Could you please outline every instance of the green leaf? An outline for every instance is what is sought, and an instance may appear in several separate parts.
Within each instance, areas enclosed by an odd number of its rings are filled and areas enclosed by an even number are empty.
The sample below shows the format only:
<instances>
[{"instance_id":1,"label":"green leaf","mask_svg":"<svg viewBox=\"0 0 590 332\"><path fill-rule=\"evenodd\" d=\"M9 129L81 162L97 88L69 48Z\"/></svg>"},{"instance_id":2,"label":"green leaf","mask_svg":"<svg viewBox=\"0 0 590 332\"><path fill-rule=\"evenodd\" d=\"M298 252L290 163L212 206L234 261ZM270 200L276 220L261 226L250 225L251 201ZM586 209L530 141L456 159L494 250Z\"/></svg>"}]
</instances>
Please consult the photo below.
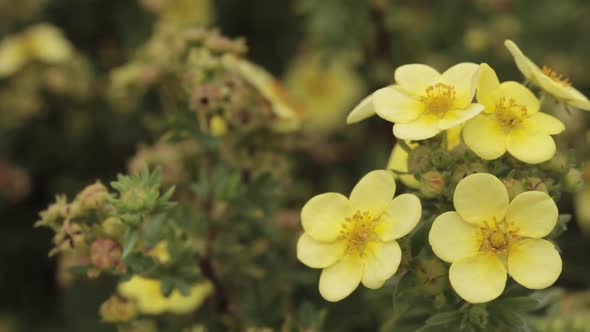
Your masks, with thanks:
<instances>
[{"instance_id":1,"label":"green leaf","mask_svg":"<svg viewBox=\"0 0 590 332\"><path fill-rule=\"evenodd\" d=\"M438 313L428 318L425 323L428 326L434 326L450 324L456 322L458 322L461 318L461 313L458 311L450 311L448 312L444 312Z\"/></svg>"},{"instance_id":2,"label":"green leaf","mask_svg":"<svg viewBox=\"0 0 590 332\"><path fill-rule=\"evenodd\" d=\"M495 307L498 306L503 308L505 310L512 310L520 312L528 312L533 311L538 309L541 303L537 299L530 297L512 297L498 300L489 306Z\"/></svg>"},{"instance_id":3,"label":"green leaf","mask_svg":"<svg viewBox=\"0 0 590 332\"><path fill-rule=\"evenodd\" d=\"M139 237L139 231L135 228L128 228L128 229L124 237L123 243L124 247L123 248L122 259L125 259L135 248L137 241L138 243Z\"/></svg>"}]
</instances>

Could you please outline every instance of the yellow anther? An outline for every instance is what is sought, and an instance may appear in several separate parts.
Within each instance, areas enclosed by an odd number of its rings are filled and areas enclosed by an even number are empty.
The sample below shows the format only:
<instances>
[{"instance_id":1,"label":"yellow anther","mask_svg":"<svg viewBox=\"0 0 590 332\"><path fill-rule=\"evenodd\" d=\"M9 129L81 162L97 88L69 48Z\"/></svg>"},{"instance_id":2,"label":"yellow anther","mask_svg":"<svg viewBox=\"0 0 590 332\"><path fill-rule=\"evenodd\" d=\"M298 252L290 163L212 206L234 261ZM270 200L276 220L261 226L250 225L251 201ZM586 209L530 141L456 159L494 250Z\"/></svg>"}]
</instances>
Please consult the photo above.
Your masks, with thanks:
<instances>
[{"instance_id":1,"label":"yellow anther","mask_svg":"<svg viewBox=\"0 0 590 332\"><path fill-rule=\"evenodd\" d=\"M424 105L427 112L435 114L439 116L443 116L447 112L453 109L456 93L454 87L443 83L437 83L426 88L425 94L419 99Z\"/></svg>"},{"instance_id":2,"label":"yellow anther","mask_svg":"<svg viewBox=\"0 0 590 332\"><path fill-rule=\"evenodd\" d=\"M549 67L544 65L542 68L542 72L549 77L554 81L561 84L566 87L569 87L571 84L571 80L570 82L569 78L565 77L561 74L560 74Z\"/></svg>"},{"instance_id":3,"label":"yellow anther","mask_svg":"<svg viewBox=\"0 0 590 332\"><path fill-rule=\"evenodd\" d=\"M506 100L506 97L501 97L496 105L496 112L495 112L497 120L503 124L506 128L510 129L514 128L518 128L526 118L528 114L528 111L526 106L519 104L512 98Z\"/></svg>"}]
</instances>

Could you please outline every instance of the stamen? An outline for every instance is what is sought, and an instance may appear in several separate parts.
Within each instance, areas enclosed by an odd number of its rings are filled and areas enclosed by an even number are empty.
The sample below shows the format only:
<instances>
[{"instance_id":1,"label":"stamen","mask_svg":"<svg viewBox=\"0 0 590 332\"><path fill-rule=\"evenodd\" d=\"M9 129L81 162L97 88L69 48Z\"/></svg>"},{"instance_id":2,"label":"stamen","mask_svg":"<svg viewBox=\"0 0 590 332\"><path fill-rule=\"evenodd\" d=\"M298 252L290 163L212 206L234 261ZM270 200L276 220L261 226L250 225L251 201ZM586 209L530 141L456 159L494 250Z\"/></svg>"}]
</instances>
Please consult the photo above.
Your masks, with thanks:
<instances>
[{"instance_id":1,"label":"stamen","mask_svg":"<svg viewBox=\"0 0 590 332\"><path fill-rule=\"evenodd\" d=\"M484 225L480 228L481 242L480 251L489 251L500 252L504 250L518 237L517 233L520 229L511 223L504 221L499 222L495 220L484 222Z\"/></svg>"},{"instance_id":2,"label":"stamen","mask_svg":"<svg viewBox=\"0 0 590 332\"><path fill-rule=\"evenodd\" d=\"M340 230L340 239L347 241L346 253L350 253L357 251L362 256L366 247L369 242L376 241L377 237L374 231L375 226L377 225L379 220L370 215L369 211L362 212L357 210L354 215L345 219L345 222Z\"/></svg>"},{"instance_id":3,"label":"stamen","mask_svg":"<svg viewBox=\"0 0 590 332\"><path fill-rule=\"evenodd\" d=\"M506 97L501 97L496 105L496 110L495 114L497 120L503 124L507 129L518 128L522 123L527 116L528 115L528 111L526 106L519 104L512 98L506 100Z\"/></svg>"},{"instance_id":4,"label":"stamen","mask_svg":"<svg viewBox=\"0 0 590 332\"><path fill-rule=\"evenodd\" d=\"M420 97L420 101L424 104L427 111L436 115L440 116L444 116L444 114L452 109L455 100L456 94L454 87L443 83L437 83L426 88L425 95Z\"/></svg>"},{"instance_id":5,"label":"stamen","mask_svg":"<svg viewBox=\"0 0 590 332\"><path fill-rule=\"evenodd\" d=\"M571 84L571 80L570 82L569 78L565 77L561 74L560 74L549 67L545 65L542 68L543 75L544 74L556 82L559 83L565 87L569 87Z\"/></svg>"}]
</instances>

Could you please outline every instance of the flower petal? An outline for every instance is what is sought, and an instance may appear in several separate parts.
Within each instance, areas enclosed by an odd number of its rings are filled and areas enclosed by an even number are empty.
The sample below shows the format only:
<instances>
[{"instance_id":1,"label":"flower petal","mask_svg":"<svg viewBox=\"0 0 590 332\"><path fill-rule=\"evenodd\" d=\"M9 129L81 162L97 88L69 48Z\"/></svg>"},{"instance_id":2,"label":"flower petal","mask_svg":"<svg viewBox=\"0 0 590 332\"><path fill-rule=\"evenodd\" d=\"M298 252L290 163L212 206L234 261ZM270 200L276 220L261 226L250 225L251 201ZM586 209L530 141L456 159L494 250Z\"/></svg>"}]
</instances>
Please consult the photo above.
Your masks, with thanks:
<instances>
[{"instance_id":1,"label":"flower petal","mask_svg":"<svg viewBox=\"0 0 590 332\"><path fill-rule=\"evenodd\" d=\"M304 233L299 239L297 245L297 258L304 264L312 268L324 268L337 262L343 256L346 249L346 245L345 241L337 241L329 243L319 242L314 240L308 235Z\"/></svg>"},{"instance_id":2,"label":"flower petal","mask_svg":"<svg viewBox=\"0 0 590 332\"><path fill-rule=\"evenodd\" d=\"M384 283L388 279L396 272L401 261L402 255L400 246L395 240L390 242L378 242L372 243L366 248L364 260L364 269L362 278L362 282L365 287L373 289L380 288Z\"/></svg>"},{"instance_id":3,"label":"flower petal","mask_svg":"<svg viewBox=\"0 0 590 332\"><path fill-rule=\"evenodd\" d=\"M462 124L481 113L484 109L484 106L481 104L474 103L469 105L465 108L461 109L452 110L446 113L443 118L439 120L438 127L441 130L446 130L457 126Z\"/></svg>"},{"instance_id":4,"label":"flower petal","mask_svg":"<svg viewBox=\"0 0 590 332\"><path fill-rule=\"evenodd\" d=\"M392 85L378 90L374 93L373 102L376 113L382 118L388 121L398 123L405 123L410 122L418 118L424 112L424 107L421 102L409 96L405 93L401 91L400 87L396 85Z\"/></svg>"},{"instance_id":5,"label":"flower petal","mask_svg":"<svg viewBox=\"0 0 590 332\"><path fill-rule=\"evenodd\" d=\"M363 273L363 266L361 258L358 254L345 255L345 256L335 264L328 267L323 270L320 276L319 285L319 291L322 297L327 300L333 302L341 300L350 295L358 286L361 280Z\"/></svg>"},{"instance_id":6,"label":"flower petal","mask_svg":"<svg viewBox=\"0 0 590 332\"><path fill-rule=\"evenodd\" d=\"M395 71L394 76L396 83L400 84L404 90L407 90L419 94L423 93L427 87L433 84L442 77L440 73L432 67L422 64L408 64L398 67Z\"/></svg>"},{"instance_id":7,"label":"flower petal","mask_svg":"<svg viewBox=\"0 0 590 332\"><path fill-rule=\"evenodd\" d=\"M508 193L503 183L493 175L485 173L477 173L468 176L461 180L456 187L454 195L454 205L456 210L464 221L473 224L478 224L485 221L495 220L502 220L505 216L509 203L509 198Z\"/></svg>"},{"instance_id":8,"label":"flower petal","mask_svg":"<svg viewBox=\"0 0 590 332\"><path fill-rule=\"evenodd\" d=\"M346 124L353 124L364 120L376 114L375 109L373 103L373 93L363 99L351 112L348 116L346 120Z\"/></svg>"},{"instance_id":9,"label":"flower petal","mask_svg":"<svg viewBox=\"0 0 590 332\"><path fill-rule=\"evenodd\" d=\"M506 134L501 124L487 116L480 114L466 123L463 130L463 136L465 144L479 157L486 160L493 160L502 156L506 151Z\"/></svg>"},{"instance_id":10,"label":"flower petal","mask_svg":"<svg viewBox=\"0 0 590 332\"><path fill-rule=\"evenodd\" d=\"M548 76L540 70L532 72L536 77L535 79L539 86L544 90L553 96L557 99L562 100L568 100L571 96L570 86L562 84L561 82L558 82Z\"/></svg>"},{"instance_id":11,"label":"flower petal","mask_svg":"<svg viewBox=\"0 0 590 332\"><path fill-rule=\"evenodd\" d=\"M409 234L419 221L421 217L422 211L421 203L418 197L412 194L404 194L394 198L389 205L385 213L380 219L380 223L375 227L375 231L382 241L389 241L397 239Z\"/></svg>"},{"instance_id":12,"label":"flower petal","mask_svg":"<svg viewBox=\"0 0 590 332\"><path fill-rule=\"evenodd\" d=\"M530 289L543 289L552 285L558 278L562 270L562 259L552 243L546 240L540 239L527 239L511 245L509 249L507 261L508 270L513 279L523 286Z\"/></svg>"},{"instance_id":13,"label":"flower petal","mask_svg":"<svg viewBox=\"0 0 590 332\"><path fill-rule=\"evenodd\" d=\"M474 63L463 62L455 65L446 70L442 75L446 82L455 88L456 97L455 101L457 108L462 108L472 103L475 93L477 85L479 70L480 66Z\"/></svg>"},{"instance_id":14,"label":"flower petal","mask_svg":"<svg viewBox=\"0 0 590 332\"><path fill-rule=\"evenodd\" d=\"M407 186L411 188L417 188L420 186L420 182L417 180L413 174L409 174L397 175L395 172L406 173L408 172L408 160L409 154L399 143L394 146L388 162L387 169L394 171L394 175L395 178L399 177L400 181ZM406 140L406 145L413 149L419 145Z\"/></svg>"},{"instance_id":15,"label":"flower petal","mask_svg":"<svg viewBox=\"0 0 590 332\"><path fill-rule=\"evenodd\" d=\"M526 119L525 125L530 132L543 133L553 135L561 133L565 130L565 125L558 119L546 113L539 112L534 114Z\"/></svg>"},{"instance_id":16,"label":"flower petal","mask_svg":"<svg viewBox=\"0 0 590 332\"><path fill-rule=\"evenodd\" d=\"M414 121L409 123L396 123L393 127L393 132L394 136L400 139L411 140L422 140L434 137L436 135L441 131L438 127L439 118L435 116L424 114Z\"/></svg>"},{"instance_id":17,"label":"flower petal","mask_svg":"<svg viewBox=\"0 0 590 332\"><path fill-rule=\"evenodd\" d=\"M508 100L513 99L518 104L527 107L527 114L530 115L534 114L538 112L540 108L540 103L536 96L527 88L523 85L517 82L512 81L508 81L500 84L500 95Z\"/></svg>"},{"instance_id":18,"label":"flower petal","mask_svg":"<svg viewBox=\"0 0 590 332\"><path fill-rule=\"evenodd\" d=\"M536 80L533 74L533 70L540 70L529 58L525 56L516 44L510 40L506 40L505 45L514 58L516 64L518 68L525 77L527 79L532 81Z\"/></svg>"},{"instance_id":19,"label":"flower petal","mask_svg":"<svg viewBox=\"0 0 590 332\"><path fill-rule=\"evenodd\" d=\"M328 242L334 241L340 234L341 224L349 217L353 214L349 200L343 195L336 193L324 193L311 198L303 207L301 213L302 226L306 233L312 238L317 241Z\"/></svg>"},{"instance_id":20,"label":"flower petal","mask_svg":"<svg viewBox=\"0 0 590 332\"><path fill-rule=\"evenodd\" d=\"M510 130L506 141L507 151L516 158L526 163L532 164L536 164L550 160L554 155L556 151L556 145L552 137L548 134L531 132L524 128Z\"/></svg>"},{"instance_id":21,"label":"flower petal","mask_svg":"<svg viewBox=\"0 0 590 332\"><path fill-rule=\"evenodd\" d=\"M569 104L575 107L583 110L590 111L590 100L578 90L570 86L570 99L566 102Z\"/></svg>"},{"instance_id":22,"label":"flower petal","mask_svg":"<svg viewBox=\"0 0 590 332\"><path fill-rule=\"evenodd\" d=\"M487 64L483 63L480 67L477 90L476 92L477 102L485 106L484 112L489 113L494 113L496 106L496 98L500 87L500 83L498 78L494 70Z\"/></svg>"},{"instance_id":23,"label":"flower petal","mask_svg":"<svg viewBox=\"0 0 590 332\"><path fill-rule=\"evenodd\" d=\"M13 37L8 37L0 42L0 78L4 78L13 74L20 70L29 60L30 56L27 54L26 49L23 45L23 42L21 38Z\"/></svg>"},{"instance_id":24,"label":"flower petal","mask_svg":"<svg viewBox=\"0 0 590 332\"><path fill-rule=\"evenodd\" d=\"M450 268L449 273L450 282L453 288L461 298L470 303L483 303L488 302L500 296L505 288L507 277L506 270L501 260L495 254L487 253L480 253L480 254L462 259L453 263Z\"/></svg>"},{"instance_id":25,"label":"flower petal","mask_svg":"<svg viewBox=\"0 0 590 332\"><path fill-rule=\"evenodd\" d=\"M547 236L554 228L557 222L559 213L556 204L550 196L543 192L539 191L529 191L518 194L512 201L506 214L506 220L511 223L519 229L517 234L522 236L534 238L541 238Z\"/></svg>"},{"instance_id":26,"label":"flower petal","mask_svg":"<svg viewBox=\"0 0 590 332\"><path fill-rule=\"evenodd\" d=\"M451 263L476 254L482 244L478 240L479 231L478 228L464 221L458 213L454 211L450 211L442 214L436 218L431 227L429 235L429 242L436 256L445 261Z\"/></svg>"},{"instance_id":27,"label":"flower petal","mask_svg":"<svg viewBox=\"0 0 590 332\"><path fill-rule=\"evenodd\" d=\"M386 210L394 195L396 190L396 184L393 175L390 171L382 170L376 170L370 172L363 177L352 190L350 197L350 202L353 208L362 212L367 211L374 216L379 216Z\"/></svg>"}]
</instances>

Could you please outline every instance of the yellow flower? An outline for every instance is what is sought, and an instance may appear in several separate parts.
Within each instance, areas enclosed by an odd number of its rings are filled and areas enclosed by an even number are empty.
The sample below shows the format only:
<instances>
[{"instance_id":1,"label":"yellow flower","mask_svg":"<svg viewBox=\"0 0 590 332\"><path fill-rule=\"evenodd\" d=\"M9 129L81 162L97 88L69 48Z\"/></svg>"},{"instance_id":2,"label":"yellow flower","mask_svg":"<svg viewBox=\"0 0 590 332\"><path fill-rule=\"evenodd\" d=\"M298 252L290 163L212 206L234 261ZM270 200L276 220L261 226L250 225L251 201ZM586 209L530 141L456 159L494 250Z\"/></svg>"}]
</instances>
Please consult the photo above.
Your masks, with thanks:
<instances>
[{"instance_id":1,"label":"yellow flower","mask_svg":"<svg viewBox=\"0 0 590 332\"><path fill-rule=\"evenodd\" d=\"M273 111L277 118L277 122L272 126L279 131L290 131L299 129L300 125L300 118L296 111L288 100L287 94L281 84L269 73L261 67L238 57L228 54L223 57L222 63L228 70L237 72L244 79L253 86L270 102Z\"/></svg>"},{"instance_id":2,"label":"yellow flower","mask_svg":"<svg viewBox=\"0 0 590 332\"><path fill-rule=\"evenodd\" d=\"M71 58L73 52L71 45L59 29L49 24L37 24L18 34L7 37L0 42L0 79L9 76L17 72L30 62L34 61L38 61L49 64L56 64L65 62Z\"/></svg>"},{"instance_id":3,"label":"yellow flower","mask_svg":"<svg viewBox=\"0 0 590 332\"><path fill-rule=\"evenodd\" d=\"M156 315L165 312L169 312L177 314L183 314L188 313L196 309L202 304L206 297L212 293L213 287L211 283L207 281L194 284L188 296L183 296L178 290L174 290L169 297L164 297L161 292L161 283L159 280L146 278L138 276L133 276L130 280L122 283L118 287L119 293L129 299L135 301L138 308L142 313Z\"/></svg>"},{"instance_id":4,"label":"yellow flower","mask_svg":"<svg viewBox=\"0 0 590 332\"><path fill-rule=\"evenodd\" d=\"M572 86L570 81L547 66L540 68L526 56L523 53L515 43L510 40L506 40L505 45L514 58L516 64L518 68L528 81L538 86L558 100L564 103L577 108L585 110L590 110L590 100L579 91Z\"/></svg>"},{"instance_id":5,"label":"yellow flower","mask_svg":"<svg viewBox=\"0 0 590 332\"><path fill-rule=\"evenodd\" d=\"M387 121L394 122L393 133L398 139L419 140L431 138L440 132L454 127L461 124L480 113L483 109L483 105L472 103L476 88L479 65L471 63L460 63L450 68L441 74L431 67L420 64L409 64L397 68L394 75L396 84L378 90L362 101L348 116L347 123L354 123L369 117L375 113Z\"/></svg>"},{"instance_id":6,"label":"yellow flower","mask_svg":"<svg viewBox=\"0 0 590 332\"><path fill-rule=\"evenodd\" d=\"M165 241L161 241L158 243L152 248L148 251L148 255L154 257L159 263L164 264L168 264L171 260L170 254L168 248L167 242Z\"/></svg>"},{"instance_id":7,"label":"yellow flower","mask_svg":"<svg viewBox=\"0 0 590 332\"><path fill-rule=\"evenodd\" d=\"M213 4L211 0L171 0L163 11L161 20L167 24L182 25L189 25L193 24L202 25L210 25L215 19L214 15Z\"/></svg>"},{"instance_id":8,"label":"yellow flower","mask_svg":"<svg viewBox=\"0 0 590 332\"><path fill-rule=\"evenodd\" d=\"M501 295L505 287L508 274L518 283L529 289L541 289L551 286L558 278L562 269L562 261L552 242L542 239L553 230L558 218L558 210L554 201L545 193L538 191L530 191L519 194L509 203L508 193L501 181L491 174L477 173L462 179L457 186L454 195L454 204L456 211L446 212L436 218L430 231L429 241L435 254L441 259L451 264L449 275L451 285L460 297L471 303L482 303L490 301Z\"/></svg>"},{"instance_id":9,"label":"yellow flower","mask_svg":"<svg viewBox=\"0 0 590 332\"><path fill-rule=\"evenodd\" d=\"M540 102L531 91L521 84L511 81L500 83L494 70L486 64L482 64L480 71L477 93L477 100L486 107L484 112L467 122L464 128L463 133L465 144L477 155L482 159L491 160L499 158L507 151L516 158L526 163L535 164L543 162L552 158L556 151L556 145L551 135L558 134L566 128L559 120L545 113L540 113Z\"/></svg>"},{"instance_id":10,"label":"yellow flower","mask_svg":"<svg viewBox=\"0 0 590 332\"><path fill-rule=\"evenodd\" d=\"M297 258L308 267L323 269L319 282L319 290L322 297L329 301L339 301L351 294L361 282L365 287L373 289L380 288L396 271L401 261L401 250L396 240L408 234L418 222L421 216L421 202L415 195L403 194L392 200L396 189L395 181L390 171L378 170L369 173L362 178L354 188L349 198L337 193L325 193L311 198L302 209L301 216L304 233L300 238L297 245Z\"/></svg>"},{"instance_id":11,"label":"yellow flower","mask_svg":"<svg viewBox=\"0 0 590 332\"><path fill-rule=\"evenodd\" d=\"M363 82L353 67L353 61L349 55L341 55L331 58L327 62L320 55L312 53L301 55L290 65L284 80L286 90L300 109L305 112L305 119L304 128L314 132L321 132L344 126L347 109L360 98L364 88Z\"/></svg>"}]
</instances>

